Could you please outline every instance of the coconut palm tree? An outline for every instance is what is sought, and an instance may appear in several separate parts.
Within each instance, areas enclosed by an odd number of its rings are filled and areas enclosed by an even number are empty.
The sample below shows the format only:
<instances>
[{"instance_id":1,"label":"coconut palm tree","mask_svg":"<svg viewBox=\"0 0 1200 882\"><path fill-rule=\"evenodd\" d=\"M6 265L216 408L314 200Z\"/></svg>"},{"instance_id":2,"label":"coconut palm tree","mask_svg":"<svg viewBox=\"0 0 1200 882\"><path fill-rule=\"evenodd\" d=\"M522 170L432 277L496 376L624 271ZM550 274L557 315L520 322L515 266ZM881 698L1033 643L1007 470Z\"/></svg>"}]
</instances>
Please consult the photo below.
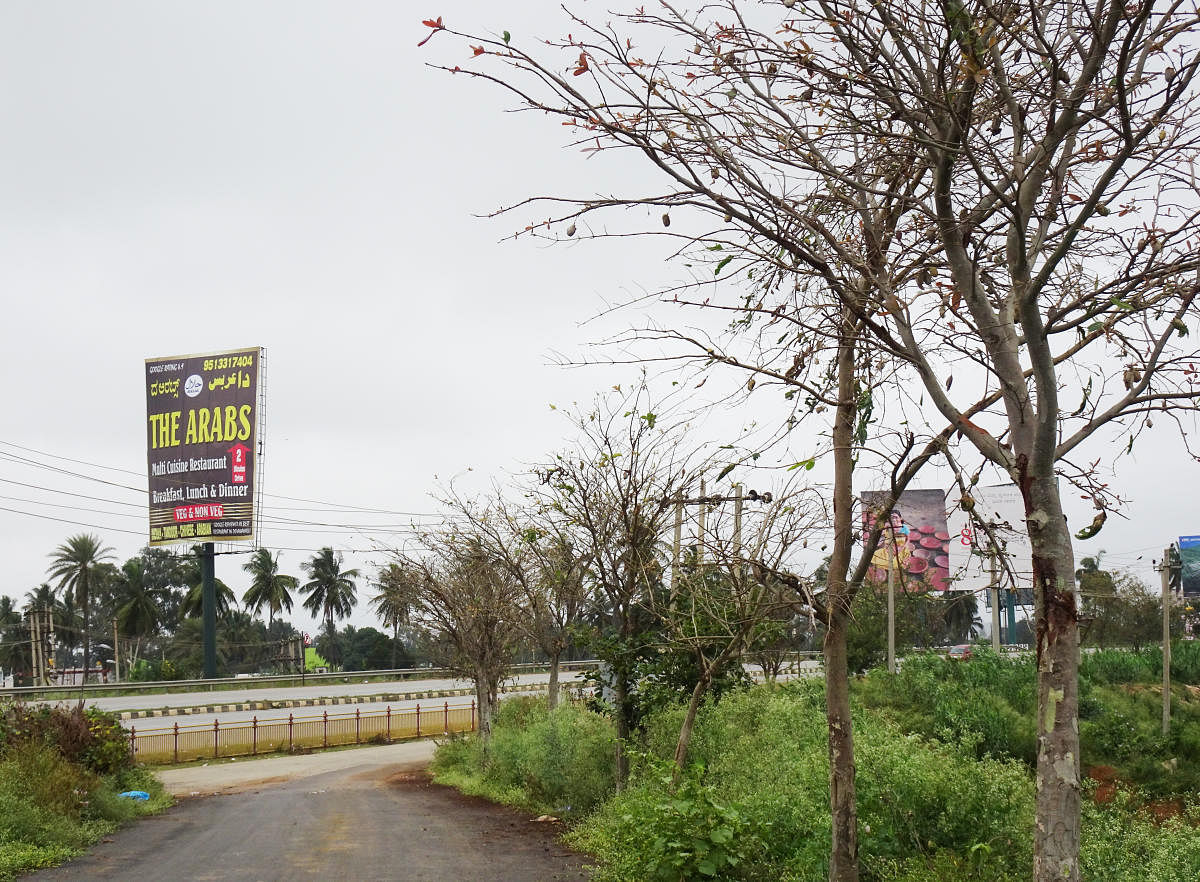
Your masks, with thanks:
<instances>
[{"instance_id":1,"label":"coconut palm tree","mask_svg":"<svg viewBox=\"0 0 1200 882\"><path fill-rule=\"evenodd\" d=\"M88 613L89 595L95 581L98 568L104 562L112 559L113 549L103 545L99 537L91 534L78 534L71 537L51 554L52 562L47 572L52 580L57 580L57 588L69 595L81 609L83 625L83 682L86 682L90 659L90 642Z\"/></svg>"},{"instance_id":2,"label":"coconut palm tree","mask_svg":"<svg viewBox=\"0 0 1200 882\"><path fill-rule=\"evenodd\" d=\"M324 547L301 566L311 579L300 588L308 595L302 604L312 615L321 617L336 647L336 630L335 621L346 618L357 603L355 580L360 577L357 569L342 570L342 556L330 547Z\"/></svg>"},{"instance_id":3,"label":"coconut palm tree","mask_svg":"<svg viewBox=\"0 0 1200 882\"><path fill-rule=\"evenodd\" d=\"M162 613L161 601L164 589L154 584L152 574L147 571L145 558L139 556L128 560L122 567L114 587L114 605L116 622L120 632L136 641L129 660L130 669L136 663L142 640L153 635L160 628Z\"/></svg>"},{"instance_id":4,"label":"coconut palm tree","mask_svg":"<svg viewBox=\"0 0 1200 882\"><path fill-rule=\"evenodd\" d=\"M179 608L180 619L197 618L203 617L203 586L198 565L194 577L189 574L187 591L183 598ZM218 619L226 619L231 611L237 609L237 600L235 592L221 580L214 577L215 614Z\"/></svg>"},{"instance_id":5,"label":"coconut palm tree","mask_svg":"<svg viewBox=\"0 0 1200 882\"><path fill-rule=\"evenodd\" d=\"M370 603L384 627L392 629L393 635L392 658L392 668L396 668L400 637L400 628L409 622L412 605L413 591L410 580L419 576L410 573L398 564L390 563L380 568L375 586L380 590L371 598Z\"/></svg>"},{"instance_id":6,"label":"coconut palm tree","mask_svg":"<svg viewBox=\"0 0 1200 882\"><path fill-rule=\"evenodd\" d=\"M23 622L23 617L11 598L5 595L0 597L0 668L15 675L17 668L27 667L29 636Z\"/></svg>"},{"instance_id":7,"label":"coconut palm tree","mask_svg":"<svg viewBox=\"0 0 1200 882\"><path fill-rule=\"evenodd\" d=\"M291 612L293 605L292 591L296 589L299 583L296 577L279 573L278 553L273 557L268 549L259 548L243 566L243 570L252 575L252 583L243 596L243 604L257 615L265 605L268 609L268 629L273 624L274 616L279 614L284 610Z\"/></svg>"}]
</instances>

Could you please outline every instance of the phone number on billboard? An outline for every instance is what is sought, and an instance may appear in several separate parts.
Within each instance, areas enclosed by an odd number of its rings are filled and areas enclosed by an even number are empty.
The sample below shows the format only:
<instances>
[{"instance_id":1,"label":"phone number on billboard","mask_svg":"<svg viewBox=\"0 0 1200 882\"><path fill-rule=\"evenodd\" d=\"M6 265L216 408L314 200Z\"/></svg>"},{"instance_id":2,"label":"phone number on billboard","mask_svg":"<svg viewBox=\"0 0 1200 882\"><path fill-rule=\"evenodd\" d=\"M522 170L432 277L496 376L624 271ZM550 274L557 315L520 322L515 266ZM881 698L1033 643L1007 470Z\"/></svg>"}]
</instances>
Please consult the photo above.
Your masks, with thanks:
<instances>
[{"instance_id":1,"label":"phone number on billboard","mask_svg":"<svg viewBox=\"0 0 1200 882\"><path fill-rule=\"evenodd\" d=\"M249 367L253 366L254 355L250 354L235 356L224 356L219 358L205 359L202 366L202 370L222 370L230 368L234 368Z\"/></svg>"}]
</instances>

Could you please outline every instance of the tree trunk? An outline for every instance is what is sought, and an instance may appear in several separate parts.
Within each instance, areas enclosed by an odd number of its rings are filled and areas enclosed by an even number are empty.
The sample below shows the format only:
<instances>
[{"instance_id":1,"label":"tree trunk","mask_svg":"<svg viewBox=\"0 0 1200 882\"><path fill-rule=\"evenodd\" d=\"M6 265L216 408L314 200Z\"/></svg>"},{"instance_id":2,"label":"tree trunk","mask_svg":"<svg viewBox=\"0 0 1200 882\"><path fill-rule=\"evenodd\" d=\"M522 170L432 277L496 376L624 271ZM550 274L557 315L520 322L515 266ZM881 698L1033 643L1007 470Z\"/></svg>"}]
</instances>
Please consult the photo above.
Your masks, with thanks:
<instances>
[{"instance_id":1,"label":"tree trunk","mask_svg":"<svg viewBox=\"0 0 1200 882\"><path fill-rule=\"evenodd\" d=\"M824 642L825 679L830 768L830 792L832 832L829 879L833 882L857 882L859 877L857 851L857 824L854 752L849 694L849 676L846 645L847 616L836 611L830 618Z\"/></svg>"},{"instance_id":2,"label":"tree trunk","mask_svg":"<svg viewBox=\"0 0 1200 882\"><path fill-rule=\"evenodd\" d=\"M853 437L857 411L855 392L855 331L850 311L843 311L837 355L838 399L832 434L834 475L833 506L834 538L826 590L827 626L824 645L832 830L829 875L830 882L857 882L859 876L857 850L857 825L853 739L849 698L849 676L846 641L852 595L847 579L853 544Z\"/></svg>"},{"instance_id":3,"label":"tree trunk","mask_svg":"<svg viewBox=\"0 0 1200 882\"><path fill-rule=\"evenodd\" d=\"M1056 478L1051 476L1022 476L1021 486L1029 522L1036 609L1036 652L1038 675L1038 742L1036 808L1034 839L1034 879L1038 882L1078 882L1081 798L1078 711L1079 634L1074 579L1074 561L1070 535L1062 510Z\"/></svg>"},{"instance_id":4,"label":"tree trunk","mask_svg":"<svg viewBox=\"0 0 1200 882\"><path fill-rule=\"evenodd\" d=\"M547 699L548 709L553 710L558 706L560 689L560 663L561 649L550 653L549 664L549 677Z\"/></svg>"},{"instance_id":5,"label":"tree trunk","mask_svg":"<svg viewBox=\"0 0 1200 882\"><path fill-rule=\"evenodd\" d=\"M486 682L486 678L481 677L476 680L476 697L478 713L478 735L485 743L490 740L494 713L496 695L498 691L498 683L494 685Z\"/></svg>"},{"instance_id":6,"label":"tree trunk","mask_svg":"<svg viewBox=\"0 0 1200 882\"><path fill-rule=\"evenodd\" d=\"M702 674L693 690L680 731L674 756L675 768L673 775L673 784L678 784L686 762L688 749L700 703L711 682L711 673L714 667L704 665L702 660Z\"/></svg>"},{"instance_id":7,"label":"tree trunk","mask_svg":"<svg viewBox=\"0 0 1200 882\"><path fill-rule=\"evenodd\" d=\"M616 786L617 793L623 790L629 774L629 763L625 748L631 729L629 718L627 676L622 672L618 672L614 669L614 681L613 688L616 714L617 736L615 748Z\"/></svg>"}]
</instances>

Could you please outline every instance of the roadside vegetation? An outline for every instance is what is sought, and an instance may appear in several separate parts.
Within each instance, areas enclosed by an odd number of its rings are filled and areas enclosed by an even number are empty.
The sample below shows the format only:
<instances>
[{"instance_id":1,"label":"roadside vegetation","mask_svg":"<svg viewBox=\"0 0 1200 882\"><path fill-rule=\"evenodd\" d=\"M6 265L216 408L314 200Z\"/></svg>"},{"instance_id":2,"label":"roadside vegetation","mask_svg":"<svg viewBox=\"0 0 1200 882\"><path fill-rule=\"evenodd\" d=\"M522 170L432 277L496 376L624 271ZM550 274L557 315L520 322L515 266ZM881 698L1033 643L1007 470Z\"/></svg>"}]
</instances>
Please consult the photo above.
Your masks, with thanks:
<instances>
[{"instance_id":1,"label":"roadside vegetation","mask_svg":"<svg viewBox=\"0 0 1200 882\"><path fill-rule=\"evenodd\" d=\"M519 698L501 704L487 745L475 738L455 738L440 745L434 763L435 779L462 790L569 822L568 843L596 856L600 882L649 879L822 880L828 878L830 823L824 693L819 680L734 689L703 705L698 715L685 774L675 781L672 759L685 706L660 702L646 712L630 749L631 771L627 785L617 793L611 758L615 728L609 718L577 702L548 710L542 699ZM1033 868L1035 673L1032 659L997 656L984 647L965 663L932 653L911 655L896 676L876 668L853 682L862 879L904 882L1029 879ZM1200 672L1200 645L1184 641L1176 647L1172 667L1177 686L1171 735L1161 736L1160 653L1112 650L1086 654L1081 670L1083 767L1087 776L1080 858L1082 878L1094 880L1191 880L1200 875Z\"/></svg>"},{"instance_id":2,"label":"roadside vegetation","mask_svg":"<svg viewBox=\"0 0 1200 882\"><path fill-rule=\"evenodd\" d=\"M21 873L63 862L79 854L125 822L164 809L171 801L152 774L131 764L125 733L114 716L80 706L33 706L12 702L0 704L0 879L10 879ZM119 796L127 791L145 791L150 797L147 801Z\"/></svg>"}]
</instances>

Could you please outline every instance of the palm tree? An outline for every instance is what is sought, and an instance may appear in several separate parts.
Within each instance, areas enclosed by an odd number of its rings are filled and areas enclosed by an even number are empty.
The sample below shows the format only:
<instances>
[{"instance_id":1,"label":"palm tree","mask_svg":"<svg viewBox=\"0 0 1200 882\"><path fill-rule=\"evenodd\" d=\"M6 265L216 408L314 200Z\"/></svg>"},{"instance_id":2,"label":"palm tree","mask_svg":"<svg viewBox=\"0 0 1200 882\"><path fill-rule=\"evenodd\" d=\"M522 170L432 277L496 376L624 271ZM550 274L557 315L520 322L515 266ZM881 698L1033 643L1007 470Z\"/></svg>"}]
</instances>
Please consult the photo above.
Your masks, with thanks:
<instances>
[{"instance_id":1,"label":"palm tree","mask_svg":"<svg viewBox=\"0 0 1200 882\"><path fill-rule=\"evenodd\" d=\"M328 632L336 645L336 633L335 620L347 618L357 602L355 581L359 576L358 569L341 570L342 556L330 547L324 547L302 566L311 579L300 588L308 595L302 605L313 615L323 618Z\"/></svg>"},{"instance_id":2,"label":"palm tree","mask_svg":"<svg viewBox=\"0 0 1200 882\"><path fill-rule=\"evenodd\" d=\"M178 614L181 622L189 618L203 618L203 583L200 557L203 547L199 544L192 546L192 554L181 557L181 578L187 589L180 603ZM214 577L215 617L222 620L229 615L231 609L237 609L237 599L233 590L220 579Z\"/></svg>"},{"instance_id":3,"label":"palm tree","mask_svg":"<svg viewBox=\"0 0 1200 882\"><path fill-rule=\"evenodd\" d=\"M57 588L70 596L81 609L83 625L83 682L86 682L90 663L90 642L88 614L89 594L100 564L112 558L113 549L102 545L100 538L91 534L80 534L71 537L51 554L52 562L47 572L52 580L57 580Z\"/></svg>"},{"instance_id":4,"label":"palm tree","mask_svg":"<svg viewBox=\"0 0 1200 882\"><path fill-rule=\"evenodd\" d=\"M114 588L115 617L119 631L128 637L137 639L129 660L130 669L136 662L142 640L156 632L161 624L161 597L163 590L153 584L152 575L147 572L145 559L141 556L129 559L122 567Z\"/></svg>"},{"instance_id":5,"label":"palm tree","mask_svg":"<svg viewBox=\"0 0 1200 882\"><path fill-rule=\"evenodd\" d=\"M197 567L194 579L189 579L189 587L181 602L179 609L180 619L199 618L203 617L203 584ZM215 614L218 619L224 619L228 617L231 611L237 609L237 600L235 592L222 580L214 578Z\"/></svg>"},{"instance_id":6,"label":"palm tree","mask_svg":"<svg viewBox=\"0 0 1200 882\"><path fill-rule=\"evenodd\" d=\"M381 590L371 598L370 603L383 626L393 630L392 668L395 670L400 639L400 628L409 622L412 604L412 591L410 579L415 577L398 564L391 563L380 568L375 586Z\"/></svg>"},{"instance_id":7,"label":"palm tree","mask_svg":"<svg viewBox=\"0 0 1200 882\"><path fill-rule=\"evenodd\" d=\"M973 593L959 592L951 593L947 592L943 597L943 623L946 635L950 642L956 644L974 639L982 633L983 623L978 614L978 600Z\"/></svg>"},{"instance_id":8,"label":"palm tree","mask_svg":"<svg viewBox=\"0 0 1200 882\"><path fill-rule=\"evenodd\" d=\"M29 635L23 624L23 618L12 599L5 595L0 595L0 667L15 676L17 669L27 666Z\"/></svg>"},{"instance_id":9,"label":"palm tree","mask_svg":"<svg viewBox=\"0 0 1200 882\"><path fill-rule=\"evenodd\" d=\"M243 595L243 604L256 614L266 605L269 614L268 629L273 624L274 616L285 610L291 612L293 604L292 591L296 589L299 583L296 577L279 573L278 560L278 552L273 558L268 549L259 548L243 567L244 571L251 573L253 582Z\"/></svg>"}]
</instances>

